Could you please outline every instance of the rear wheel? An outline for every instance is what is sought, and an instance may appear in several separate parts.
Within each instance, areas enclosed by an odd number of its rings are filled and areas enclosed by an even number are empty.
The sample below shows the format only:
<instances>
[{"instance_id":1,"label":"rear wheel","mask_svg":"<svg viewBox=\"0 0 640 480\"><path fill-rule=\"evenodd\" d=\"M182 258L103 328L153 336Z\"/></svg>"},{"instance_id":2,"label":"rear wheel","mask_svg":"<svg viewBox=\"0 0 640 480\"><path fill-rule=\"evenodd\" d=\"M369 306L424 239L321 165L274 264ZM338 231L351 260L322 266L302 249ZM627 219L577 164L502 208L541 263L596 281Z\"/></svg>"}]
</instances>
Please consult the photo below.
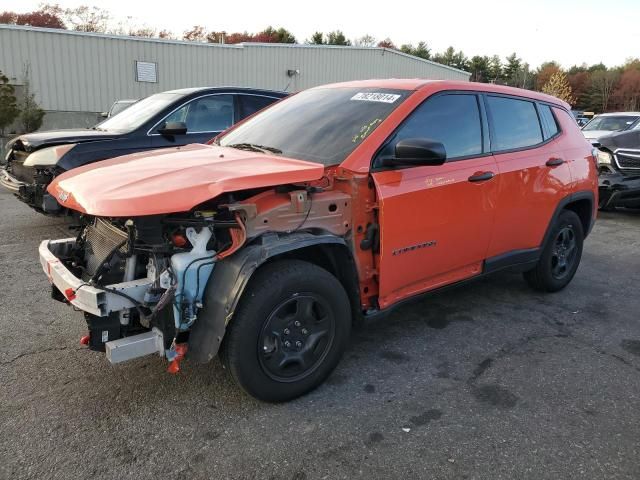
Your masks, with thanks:
<instances>
[{"instance_id":1,"label":"rear wheel","mask_svg":"<svg viewBox=\"0 0 640 480\"><path fill-rule=\"evenodd\" d=\"M533 269L524 273L524 277L530 286L537 290L549 292L554 292L563 289L572 279L579 265L582 253L584 234L582 224L577 214L571 211L565 210L559 216L553 225L549 238L544 246L540 259Z\"/></svg>"},{"instance_id":2,"label":"rear wheel","mask_svg":"<svg viewBox=\"0 0 640 480\"><path fill-rule=\"evenodd\" d=\"M267 265L257 272L244 293L225 339L221 353L223 359L237 383L253 396L261 400L273 402L289 400L308 392L321 384L336 366L347 346L351 324L351 313L348 298L341 284L332 274L313 264L296 260L286 260Z\"/></svg>"}]
</instances>

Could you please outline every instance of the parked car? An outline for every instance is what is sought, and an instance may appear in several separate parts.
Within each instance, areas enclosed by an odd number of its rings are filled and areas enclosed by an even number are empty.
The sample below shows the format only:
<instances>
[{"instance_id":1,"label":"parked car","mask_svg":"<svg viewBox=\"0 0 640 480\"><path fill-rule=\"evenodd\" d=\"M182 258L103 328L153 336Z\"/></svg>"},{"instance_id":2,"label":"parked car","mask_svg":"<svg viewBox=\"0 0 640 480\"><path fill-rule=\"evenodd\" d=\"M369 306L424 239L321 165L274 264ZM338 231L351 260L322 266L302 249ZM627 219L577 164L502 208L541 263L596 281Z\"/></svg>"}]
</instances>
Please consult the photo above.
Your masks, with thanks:
<instances>
[{"instance_id":1,"label":"parked car","mask_svg":"<svg viewBox=\"0 0 640 480\"><path fill-rule=\"evenodd\" d=\"M612 209L618 206L636 208L640 208L640 122L632 130L612 134L599 139L599 149L597 155L599 171L599 204L602 209Z\"/></svg>"},{"instance_id":2,"label":"parked car","mask_svg":"<svg viewBox=\"0 0 640 480\"><path fill-rule=\"evenodd\" d=\"M561 290L571 281L580 263L583 241L593 226L597 209L597 173L591 145L583 137L564 101L540 93L489 84L411 79L359 81L314 88L285 99L217 137L210 145L194 145L130 155L75 169L57 177L47 190L66 207L81 213L78 237L43 241L39 248L40 261L57 298L84 312L89 332L81 341L116 363L156 352L170 360L169 370L176 372L183 357L206 363L218 353L239 385L256 398L268 401L287 401L316 387L330 374L346 348L353 320L380 316L416 296L507 268L521 271L534 289L550 292Z\"/></svg>"},{"instance_id":3,"label":"parked car","mask_svg":"<svg viewBox=\"0 0 640 480\"><path fill-rule=\"evenodd\" d=\"M104 112L100 115L104 118L109 118L121 112L135 103L140 99L124 99L122 100L118 100L113 103L111 107L107 112Z\"/></svg>"},{"instance_id":4,"label":"parked car","mask_svg":"<svg viewBox=\"0 0 640 480\"><path fill-rule=\"evenodd\" d=\"M606 113L594 116L593 119L582 128L583 134L594 146L598 147L598 139L603 136L608 135L614 132L630 130L640 123L640 112L618 112L616 113Z\"/></svg>"},{"instance_id":5,"label":"parked car","mask_svg":"<svg viewBox=\"0 0 640 480\"><path fill-rule=\"evenodd\" d=\"M155 94L137 102L119 114L108 119L89 129L63 130L39 132L18 136L7 143L6 167L0 170L0 184L17 194L18 198L40 212L51 214L65 213L55 198L45 192L52 179L63 172L98 161L130 153L207 141L236 122L286 96L285 92L228 87L224 88L190 88Z\"/></svg>"}]
</instances>

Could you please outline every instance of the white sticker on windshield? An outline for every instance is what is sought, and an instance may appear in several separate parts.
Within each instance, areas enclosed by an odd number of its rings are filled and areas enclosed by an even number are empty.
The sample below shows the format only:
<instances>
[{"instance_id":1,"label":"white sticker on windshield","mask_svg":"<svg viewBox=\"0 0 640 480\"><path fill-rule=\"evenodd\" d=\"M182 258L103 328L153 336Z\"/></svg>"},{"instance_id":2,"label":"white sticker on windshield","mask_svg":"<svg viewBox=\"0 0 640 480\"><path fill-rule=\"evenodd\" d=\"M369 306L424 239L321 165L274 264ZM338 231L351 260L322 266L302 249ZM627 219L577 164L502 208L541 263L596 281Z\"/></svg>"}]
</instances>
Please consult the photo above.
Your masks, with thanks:
<instances>
[{"instance_id":1,"label":"white sticker on windshield","mask_svg":"<svg viewBox=\"0 0 640 480\"><path fill-rule=\"evenodd\" d=\"M359 92L352 97L351 100L366 101L375 102L390 103L394 103L401 96L397 94L382 93L380 92Z\"/></svg>"}]
</instances>

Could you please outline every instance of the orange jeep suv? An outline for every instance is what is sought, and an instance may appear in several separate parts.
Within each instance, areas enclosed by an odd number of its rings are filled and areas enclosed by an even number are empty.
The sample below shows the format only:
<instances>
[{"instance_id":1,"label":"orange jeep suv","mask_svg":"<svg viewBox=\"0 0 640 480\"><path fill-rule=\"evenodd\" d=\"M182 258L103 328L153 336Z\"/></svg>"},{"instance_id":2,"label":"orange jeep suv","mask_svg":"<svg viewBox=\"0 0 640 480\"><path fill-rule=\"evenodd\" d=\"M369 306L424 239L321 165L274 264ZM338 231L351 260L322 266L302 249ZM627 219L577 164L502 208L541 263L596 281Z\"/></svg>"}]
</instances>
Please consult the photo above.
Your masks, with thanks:
<instances>
[{"instance_id":1,"label":"orange jeep suv","mask_svg":"<svg viewBox=\"0 0 640 480\"><path fill-rule=\"evenodd\" d=\"M53 287L53 297L83 311L89 334L81 340L92 349L104 351L112 364L155 353L168 359L170 371L177 372L183 359L207 363L218 353L239 385L255 397L268 401L287 401L316 387L332 372L346 347L353 320L381 315L407 299L502 269L518 269L533 288L551 293L567 286L581 260L583 241L594 224L597 207L597 173L592 148L576 125L567 103L540 93L486 84L412 79L359 81L313 88L283 100L231 128L211 142L125 156L72 170L57 177L47 189L63 206L76 211L80 220L77 237L43 241L39 250L41 264Z\"/></svg>"}]
</instances>

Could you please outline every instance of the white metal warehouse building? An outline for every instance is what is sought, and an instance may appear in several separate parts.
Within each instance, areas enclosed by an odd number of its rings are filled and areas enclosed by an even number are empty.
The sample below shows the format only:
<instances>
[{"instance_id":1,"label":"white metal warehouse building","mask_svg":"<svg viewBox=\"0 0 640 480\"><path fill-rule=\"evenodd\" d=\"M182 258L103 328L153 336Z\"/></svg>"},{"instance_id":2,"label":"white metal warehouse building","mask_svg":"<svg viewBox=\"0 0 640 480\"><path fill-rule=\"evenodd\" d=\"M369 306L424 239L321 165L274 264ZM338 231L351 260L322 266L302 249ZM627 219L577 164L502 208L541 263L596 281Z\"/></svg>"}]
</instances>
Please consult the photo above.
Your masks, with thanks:
<instances>
[{"instance_id":1,"label":"white metal warehouse building","mask_svg":"<svg viewBox=\"0 0 640 480\"><path fill-rule=\"evenodd\" d=\"M23 82L25 66L29 64L31 87L41 107L47 112L44 127L89 126L96 123L99 112L105 111L117 99L141 98L156 92L186 87L215 86L229 85L292 91L297 91L322 84L348 80L379 78L413 78L469 80L469 73L386 48L250 43L227 45L85 33L62 30L5 25L0 25L0 70L9 77L11 83L20 86Z\"/></svg>"}]
</instances>

